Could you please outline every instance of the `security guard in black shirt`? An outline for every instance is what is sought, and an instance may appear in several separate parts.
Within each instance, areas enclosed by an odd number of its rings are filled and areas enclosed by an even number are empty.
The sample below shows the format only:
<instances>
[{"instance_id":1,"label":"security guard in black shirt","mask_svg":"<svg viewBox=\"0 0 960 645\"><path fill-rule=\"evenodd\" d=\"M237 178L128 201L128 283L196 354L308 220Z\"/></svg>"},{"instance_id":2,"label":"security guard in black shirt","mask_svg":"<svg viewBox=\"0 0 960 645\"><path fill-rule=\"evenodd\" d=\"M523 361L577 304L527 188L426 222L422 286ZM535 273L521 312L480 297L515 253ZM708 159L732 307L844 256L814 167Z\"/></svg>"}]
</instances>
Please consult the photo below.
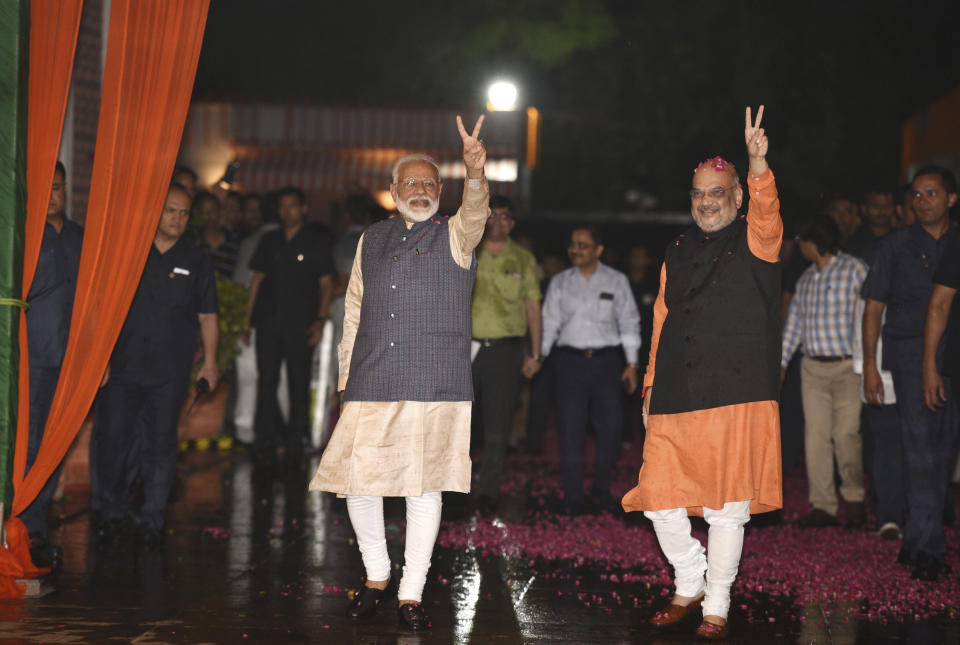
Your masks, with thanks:
<instances>
[{"instance_id":1,"label":"security guard in black shirt","mask_svg":"<svg viewBox=\"0 0 960 645\"><path fill-rule=\"evenodd\" d=\"M30 408L29 436L26 466L29 471L36 459L57 384L67 343L82 244L83 227L67 218L64 212L66 201L65 167L57 161L37 266L27 299L29 307L26 313L29 364ZM30 538L32 559L37 566L58 568L62 559L62 550L46 543L48 510L59 479L59 466L50 477L35 500L19 516L27 528Z\"/></svg>"},{"instance_id":2,"label":"security guard in black shirt","mask_svg":"<svg viewBox=\"0 0 960 645\"><path fill-rule=\"evenodd\" d=\"M169 189L154 240L133 301L111 357L109 381L98 397L91 443L92 506L100 521L98 532L102 537L112 538L122 531L129 517L129 485L139 474L144 485L144 500L138 519L138 537L145 546L156 546L161 541L166 506L175 476L178 416L189 386L189 375L195 351L197 326L199 321L204 361L196 379L205 379L212 390L217 384L218 309L215 280L210 260L189 238L184 238L192 200L184 187L174 183Z\"/></svg>"},{"instance_id":3,"label":"security guard in black shirt","mask_svg":"<svg viewBox=\"0 0 960 645\"><path fill-rule=\"evenodd\" d=\"M250 287L246 328L255 327L258 375L256 412L254 426L257 455L268 461L272 459L277 443L277 435L281 434L288 459L293 462L299 459L308 436L309 424L309 391L313 348L321 338L323 325L332 296L334 269L330 241L323 229L303 223L307 208L303 192L294 187L287 187L278 192L278 209L282 228L265 233L249 264L254 273ZM286 361L290 404L290 423L284 429L276 396L281 364Z\"/></svg>"}]
</instances>

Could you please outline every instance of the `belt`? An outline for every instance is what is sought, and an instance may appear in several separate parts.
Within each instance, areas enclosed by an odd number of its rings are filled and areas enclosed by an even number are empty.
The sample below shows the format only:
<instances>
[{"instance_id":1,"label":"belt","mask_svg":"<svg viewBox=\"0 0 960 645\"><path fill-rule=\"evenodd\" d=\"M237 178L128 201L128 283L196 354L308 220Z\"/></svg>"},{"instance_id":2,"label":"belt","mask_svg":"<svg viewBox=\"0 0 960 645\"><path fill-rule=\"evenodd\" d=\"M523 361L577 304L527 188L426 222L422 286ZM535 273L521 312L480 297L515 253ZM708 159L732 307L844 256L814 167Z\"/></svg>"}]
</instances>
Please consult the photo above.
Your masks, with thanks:
<instances>
[{"instance_id":1,"label":"belt","mask_svg":"<svg viewBox=\"0 0 960 645\"><path fill-rule=\"evenodd\" d=\"M590 358L621 351L621 345L609 346L597 348L585 348L587 349L576 348L569 346L558 346L556 350L564 352L570 353Z\"/></svg>"},{"instance_id":2,"label":"belt","mask_svg":"<svg viewBox=\"0 0 960 645\"><path fill-rule=\"evenodd\" d=\"M845 355L843 356L807 356L809 359L820 362L837 362L853 358L851 355Z\"/></svg>"},{"instance_id":3,"label":"belt","mask_svg":"<svg viewBox=\"0 0 960 645\"><path fill-rule=\"evenodd\" d=\"M512 337L492 338L487 339L473 338L472 341L480 343L482 347L491 347L500 345L513 344L523 342L526 338L523 336L510 336Z\"/></svg>"}]
</instances>

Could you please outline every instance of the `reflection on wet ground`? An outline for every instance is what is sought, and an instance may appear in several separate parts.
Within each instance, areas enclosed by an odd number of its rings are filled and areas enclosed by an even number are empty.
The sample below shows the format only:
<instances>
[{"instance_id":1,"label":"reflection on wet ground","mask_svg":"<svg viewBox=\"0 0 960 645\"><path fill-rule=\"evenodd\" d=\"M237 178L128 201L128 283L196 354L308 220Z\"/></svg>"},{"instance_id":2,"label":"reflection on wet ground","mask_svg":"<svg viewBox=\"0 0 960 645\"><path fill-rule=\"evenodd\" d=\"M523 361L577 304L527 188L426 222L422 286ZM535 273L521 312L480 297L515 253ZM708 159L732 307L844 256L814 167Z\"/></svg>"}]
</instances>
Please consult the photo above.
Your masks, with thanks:
<instances>
[{"instance_id":1,"label":"reflection on wet ground","mask_svg":"<svg viewBox=\"0 0 960 645\"><path fill-rule=\"evenodd\" d=\"M342 499L305 491L315 462L267 469L257 467L243 454L193 453L183 456L182 477L169 513L167 542L158 550L144 553L131 546L104 548L91 541L86 497L64 500L57 509L62 518L51 538L65 547L64 571L48 581L52 592L41 598L0 604L0 643L361 643L365 644L476 643L692 643L695 623L667 632L655 632L644 623L667 599L666 571L657 555L627 563L608 540L652 540L643 520L605 515L562 519L543 509L544 500L533 484L504 485L508 492L497 518L486 519L470 514L455 496L445 502L445 523L424 596L434 627L426 634L405 632L396 625L395 600L385 604L372 624L352 625L343 614L350 592L359 585L362 568ZM925 619L926 609L918 607L915 618L864 619L865 610L839 593L836 602L820 598L806 604L775 585L769 590L754 582L734 587L731 643L913 643L925 645L960 642L960 619L954 606ZM391 557L397 564L402 558L403 503L392 499L386 507ZM544 542L562 542L561 536L577 536L585 557L575 557ZM958 583L955 575L936 589L953 598ZM530 470L517 456L510 461L515 474ZM847 581L837 575L827 582L840 590ZM596 560L590 553L606 553L609 560ZM749 581L763 577L747 571ZM775 529L754 527L747 532Z\"/></svg>"}]
</instances>

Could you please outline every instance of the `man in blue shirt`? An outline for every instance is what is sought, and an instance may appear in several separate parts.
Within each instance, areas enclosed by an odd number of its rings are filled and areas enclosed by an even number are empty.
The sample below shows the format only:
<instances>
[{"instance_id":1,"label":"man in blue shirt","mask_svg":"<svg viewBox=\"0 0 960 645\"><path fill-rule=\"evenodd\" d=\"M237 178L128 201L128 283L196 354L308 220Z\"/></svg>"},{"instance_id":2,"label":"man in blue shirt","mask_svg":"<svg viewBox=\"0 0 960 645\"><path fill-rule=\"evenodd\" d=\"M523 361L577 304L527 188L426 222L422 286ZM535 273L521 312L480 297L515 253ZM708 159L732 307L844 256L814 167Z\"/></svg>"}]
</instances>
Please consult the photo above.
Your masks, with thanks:
<instances>
[{"instance_id":1,"label":"man in blue shirt","mask_svg":"<svg viewBox=\"0 0 960 645\"><path fill-rule=\"evenodd\" d=\"M957 228L950 223L949 210L957 201L956 179L949 170L931 165L918 171L913 180L913 203L917 223L892 233L881 240L861 293L867 302L863 320L864 365L864 390L869 403L880 407L884 401L883 385L876 364L876 352L884 310L887 316L883 325L883 366L892 372L900 414L900 424L903 442L907 513L900 562L914 566L912 578L934 582L944 570L944 537L941 520L945 501L951 453L957 431L957 402L950 401L932 411L925 406L922 371L924 322L933 287L933 276L940 259L957 234Z\"/></svg>"},{"instance_id":2,"label":"man in blue shirt","mask_svg":"<svg viewBox=\"0 0 960 645\"><path fill-rule=\"evenodd\" d=\"M562 475L564 494L563 513L578 514L582 509L584 495L583 480L583 445L588 418L596 431L595 469L592 493L600 509L614 511L620 505L610 496L610 486L623 424L621 381L630 395L638 386L638 356L641 343L638 311L627 276L598 261L605 248L595 227L585 226L573 230L567 252L573 266L554 277L549 286L543 306L542 359L554 350L556 367L556 400L562 435Z\"/></svg>"},{"instance_id":3,"label":"man in blue shirt","mask_svg":"<svg viewBox=\"0 0 960 645\"><path fill-rule=\"evenodd\" d=\"M29 306L26 315L28 342L30 397L30 414L28 448L26 466L28 472L36 459L43 436L47 418L56 388L67 343L82 244L83 227L65 217L66 182L64 165L57 161L37 267L27 298ZM59 480L60 470L59 466L50 477L37 497L20 516L29 533L32 559L37 566L59 568L62 558L62 550L46 543L48 509Z\"/></svg>"},{"instance_id":4,"label":"man in blue shirt","mask_svg":"<svg viewBox=\"0 0 960 645\"><path fill-rule=\"evenodd\" d=\"M169 188L157 230L136 292L110 359L110 380L98 396L91 442L91 503L97 522L98 547L107 547L124 535L131 516L128 487L138 474L143 479L144 501L136 518L137 538L143 548L155 548L162 542L166 506L175 477L178 418L187 392L199 325L204 359L196 380L205 379L212 391L218 383L217 350L219 335L218 306L214 274L210 258L184 235L190 212L190 196L182 185L174 184Z\"/></svg>"}]
</instances>

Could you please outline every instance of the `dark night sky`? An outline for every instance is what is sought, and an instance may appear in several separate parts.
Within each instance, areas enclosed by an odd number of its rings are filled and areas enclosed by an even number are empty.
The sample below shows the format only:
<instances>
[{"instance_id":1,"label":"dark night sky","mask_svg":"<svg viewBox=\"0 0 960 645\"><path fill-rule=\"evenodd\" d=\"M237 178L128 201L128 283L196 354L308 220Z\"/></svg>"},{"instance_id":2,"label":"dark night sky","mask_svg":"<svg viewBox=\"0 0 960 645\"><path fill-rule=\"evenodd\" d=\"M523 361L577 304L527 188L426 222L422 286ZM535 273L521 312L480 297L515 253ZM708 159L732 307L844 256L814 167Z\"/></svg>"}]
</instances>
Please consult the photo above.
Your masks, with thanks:
<instances>
[{"instance_id":1,"label":"dark night sky","mask_svg":"<svg viewBox=\"0 0 960 645\"><path fill-rule=\"evenodd\" d=\"M698 160L718 153L745 164L742 135L744 105L766 103L771 164L777 175L788 220L818 207L821 194L836 191L859 192L867 183L898 183L900 132L902 121L960 84L960 2L642 2L635 0L495 0L473 3L426 0L420 2L212 0L195 89L196 99L315 100L339 103L480 106L486 84L497 75L511 76L521 84L524 102L538 106L544 117L542 164L534 180L537 208L622 208L625 189L638 187L658 195L663 207L685 209L689 174Z\"/></svg>"}]
</instances>

